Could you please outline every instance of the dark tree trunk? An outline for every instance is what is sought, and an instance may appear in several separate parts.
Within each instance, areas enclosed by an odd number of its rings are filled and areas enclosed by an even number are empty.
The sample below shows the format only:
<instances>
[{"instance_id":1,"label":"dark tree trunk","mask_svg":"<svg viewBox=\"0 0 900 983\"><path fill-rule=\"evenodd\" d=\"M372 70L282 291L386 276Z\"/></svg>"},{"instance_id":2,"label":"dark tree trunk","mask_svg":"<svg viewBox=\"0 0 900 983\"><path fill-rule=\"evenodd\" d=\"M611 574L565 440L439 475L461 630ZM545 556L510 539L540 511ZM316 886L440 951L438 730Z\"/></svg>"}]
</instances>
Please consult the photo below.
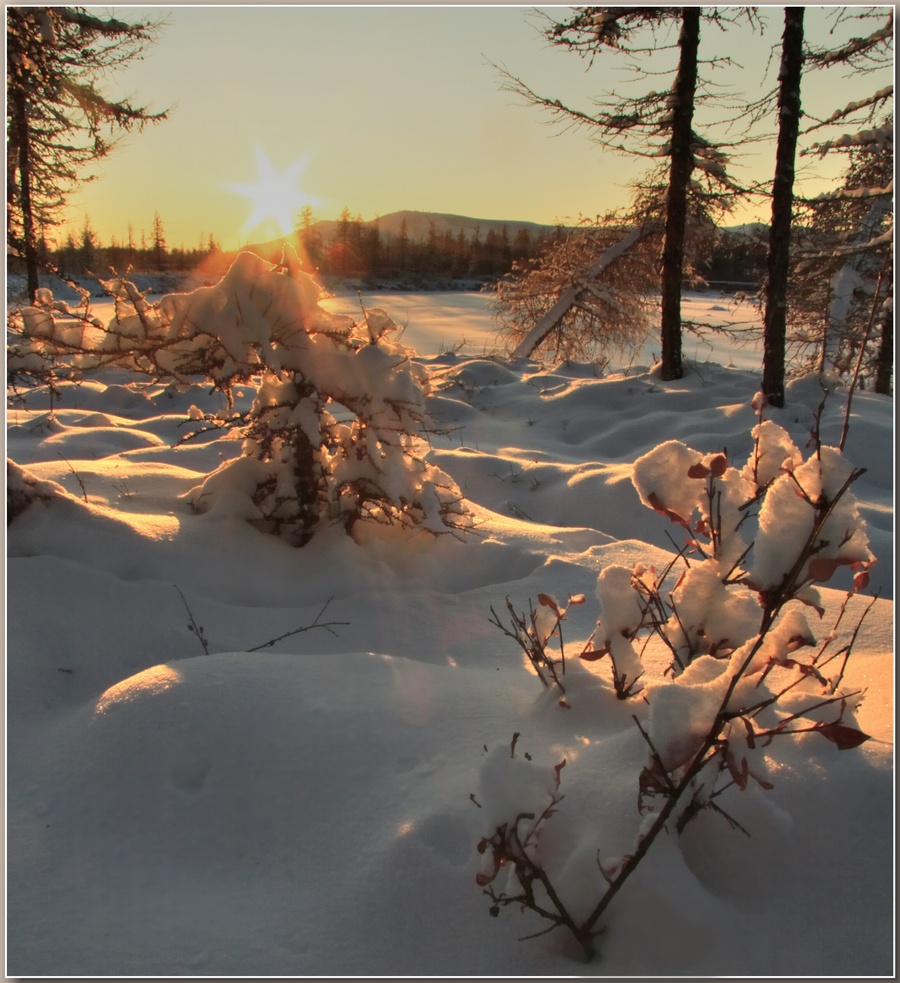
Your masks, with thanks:
<instances>
[{"instance_id":1,"label":"dark tree trunk","mask_svg":"<svg viewBox=\"0 0 900 983\"><path fill-rule=\"evenodd\" d=\"M18 168L17 181L22 224L22 241L26 270L28 295L33 302L39 285L38 272L38 255L32 199L32 180L30 139L27 116L27 97L24 90L16 85L11 93L15 123L18 158Z\"/></svg>"},{"instance_id":2,"label":"dark tree trunk","mask_svg":"<svg viewBox=\"0 0 900 983\"><path fill-rule=\"evenodd\" d=\"M893 299L892 295L882 306L879 316L879 325L881 333L880 343L877 361L875 381L875 392L890 396L894 362Z\"/></svg>"},{"instance_id":3,"label":"dark tree trunk","mask_svg":"<svg viewBox=\"0 0 900 983\"><path fill-rule=\"evenodd\" d=\"M684 247L687 213L687 193L693 165L693 129L692 124L697 73L700 21L700 7L683 8L681 30L679 40L680 52L679 65L674 87L674 105L671 136L671 165L667 197L665 235L662 259L662 308L661 339L662 353L661 376L663 380L679 379L683 376L681 334L681 296L683 277Z\"/></svg>"},{"instance_id":4,"label":"dark tree trunk","mask_svg":"<svg viewBox=\"0 0 900 983\"><path fill-rule=\"evenodd\" d=\"M764 353L762 389L770 404L783 408L785 395L785 353L788 281L796 149L801 115L800 92L803 58L803 27L804 7L788 7L785 11L781 69L779 75L779 125L772 204L772 215L767 262L767 285L764 321Z\"/></svg>"}]
</instances>

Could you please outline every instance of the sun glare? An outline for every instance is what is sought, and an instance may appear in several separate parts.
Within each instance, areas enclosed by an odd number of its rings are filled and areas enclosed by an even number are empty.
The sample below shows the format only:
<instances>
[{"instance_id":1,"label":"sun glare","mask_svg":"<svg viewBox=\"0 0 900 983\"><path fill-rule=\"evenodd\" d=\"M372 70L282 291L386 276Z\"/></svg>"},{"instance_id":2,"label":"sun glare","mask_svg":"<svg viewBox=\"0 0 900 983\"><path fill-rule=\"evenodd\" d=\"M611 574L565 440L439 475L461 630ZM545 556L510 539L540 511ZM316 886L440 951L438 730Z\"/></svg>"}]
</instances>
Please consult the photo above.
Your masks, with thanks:
<instances>
[{"instance_id":1,"label":"sun glare","mask_svg":"<svg viewBox=\"0 0 900 983\"><path fill-rule=\"evenodd\" d=\"M297 185L298 179L308 162L306 155L300 157L284 172L276 173L264 149L257 148L256 153L258 176L256 183L229 182L228 187L232 191L250 198L252 211L244 226L245 234L264 226L276 226L281 235L287 235L296 228L299 212L303 206L317 204L317 199L303 192Z\"/></svg>"}]
</instances>

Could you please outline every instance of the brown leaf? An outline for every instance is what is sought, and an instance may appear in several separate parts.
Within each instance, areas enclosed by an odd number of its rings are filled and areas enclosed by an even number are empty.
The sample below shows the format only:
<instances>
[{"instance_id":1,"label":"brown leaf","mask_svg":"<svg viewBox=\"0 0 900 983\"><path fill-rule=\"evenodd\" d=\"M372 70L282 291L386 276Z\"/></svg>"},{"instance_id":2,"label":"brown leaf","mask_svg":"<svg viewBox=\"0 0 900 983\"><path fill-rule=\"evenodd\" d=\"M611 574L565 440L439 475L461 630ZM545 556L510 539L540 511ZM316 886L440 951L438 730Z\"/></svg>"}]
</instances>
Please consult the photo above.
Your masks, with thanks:
<instances>
[{"instance_id":1,"label":"brown leaf","mask_svg":"<svg viewBox=\"0 0 900 983\"><path fill-rule=\"evenodd\" d=\"M840 564L838 560L829 558L818 557L811 559L808 569L809 575L815 582L827 582L831 578L838 568Z\"/></svg>"},{"instance_id":2,"label":"brown leaf","mask_svg":"<svg viewBox=\"0 0 900 983\"><path fill-rule=\"evenodd\" d=\"M827 739L835 744L840 750L851 749L860 745L871 738L857 729L837 722L816 724L812 729L819 732Z\"/></svg>"},{"instance_id":3,"label":"brown leaf","mask_svg":"<svg viewBox=\"0 0 900 983\"><path fill-rule=\"evenodd\" d=\"M724 454L719 454L714 457L710 463L710 469L712 474L716 477L721 477L727 469L727 460Z\"/></svg>"},{"instance_id":4,"label":"brown leaf","mask_svg":"<svg viewBox=\"0 0 900 983\"><path fill-rule=\"evenodd\" d=\"M786 646L787 652L793 652L803 647L811 646L815 644L815 639L810 635L798 634L792 635L787 641Z\"/></svg>"},{"instance_id":5,"label":"brown leaf","mask_svg":"<svg viewBox=\"0 0 900 983\"><path fill-rule=\"evenodd\" d=\"M694 479L705 479L711 472L702 462L698 462L690 467L687 473L688 477Z\"/></svg>"},{"instance_id":6,"label":"brown leaf","mask_svg":"<svg viewBox=\"0 0 900 983\"><path fill-rule=\"evenodd\" d=\"M540 593L537 598L539 604L551 608L559 617L561 613L557 603L553 598L546 594Z\"/></svg>"},{"instance_id":7,"label":"brown leaf","mask_svg":"<svg viewBox=\"0 0 900 983\"><path fill-rule=\"evenodd\" d=\"M828 682L825 679L816 667L810 664L800 662L790 658L782 660L778 660L778 664L788 668L795 668L799 670L802 675L814 677L819 682L824 685Z\"/></svg>"},{"instance_id":8,"label":"brown leaf","mask_svg":"<svg viewBox=\"0 0 900 983\"><path fill-rule=\"evenodd\" d=\"M648 504L655 510L671 519L673 521L686 528L690 527L690 522L677 513L667 508L663 505L655 491L649 493L647 497Z\"/></svg>"},{"instance_id":9,"label":"brown leaf","mask_svg":"<svg viewBox=\"0 0 900 983\"><path fill-rule=\"evenodd\" d=\"M553 767L556 775L556 786L558 789L560 784L561 778L560 774L563 767L564 768L566 764L566 759L564 758L560 763Z\"/></svg>"},{"instance_id":10,"label":"brown leaf","mask_svg":"<svg viewBox=\"0 0 900 983\"><path fill-rule=\"evenodd\" d=\"M738 767L737 762L729 747L725 752L725 760L729 771L736 785L742 790L746 790L748 785L749 771L748 763L745 757L741 757L741 766Z\"/></svg>"},{"instance_id":11,"label":"brown leaf","mask_svg":"<svg viewBox=\"0 0 900 983\"><path fill-rule=\"evenodd\" d=\"M593 649L584 651L579 657L583 660L590 662L598 660L609 654L609 649L607 645L603 649L599 650Z\"/></svg>"},{"instance_id":12,"label":"brown leaf","mask_svg":"<svg viewBox=\"0 0 900 983\"><path fill-rule=\"evenodd\" d=\"M643 814L645 797L669 793L667 777L658 759L654 758L650 763L645 766L639 776L639 787L638 806L639 812Z\"/></svg>"}]
</instances>

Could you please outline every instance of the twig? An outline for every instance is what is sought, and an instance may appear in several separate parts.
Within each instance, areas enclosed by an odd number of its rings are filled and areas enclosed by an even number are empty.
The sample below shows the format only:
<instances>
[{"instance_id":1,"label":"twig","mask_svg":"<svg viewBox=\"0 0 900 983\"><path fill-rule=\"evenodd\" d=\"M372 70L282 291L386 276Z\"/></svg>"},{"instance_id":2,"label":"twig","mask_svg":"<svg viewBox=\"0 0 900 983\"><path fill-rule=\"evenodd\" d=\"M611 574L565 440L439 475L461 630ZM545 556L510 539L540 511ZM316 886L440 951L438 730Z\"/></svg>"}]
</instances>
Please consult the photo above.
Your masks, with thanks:
<instances>
[{"instance_id":1,"label":"twig","mask_svg":"<svg viewBox=\"0 0 900 983\"><path fill-rule=\"evenodd\" d=\"M851 404L858 380L866 348L875 317L881 289L882 282L888 261L886 258L878 277L869 318L860 347L850 387L848 393L842 430L838 450L843 451L849 428Z\"/></svg>"},{"instance_id":2,"label":"twig","mask_svg":"<svg viewBox=\"0 0 900 983\"><path fill-rule=\"evenodd\" d=\"M58 456L62 459L76 479L81 489L84 502L88 503L88 497L83 479L81 477L75 470L71 463L59 452L57 452Z\"/></svg>"},{"instance_id":3,"label":"twig","mask_svg":"<svg viewBox=\"0 0 900 983\"><path fill-rule=\"evenodd\" d=\"M208 642L204 635L204 631L203 627L198 625L183 593L179 587L173 584L174 587L179 594L189 617L188 629L197 636L203 648L205 654L209 656L209 649Z\"/></svg>"},{"instance_id":4,"label":"twig","mask_svg":"<svg viewBox=\"0 0 900 983\"><path fill-rule=\"evenodd\" d=\"M280 641L298 634L303 633L318 628L323 628L337 638L337 633L331 629L336 626L347 626L350 622L338 622L336 621L324 622L319 621L334 598L330 597L324 604L311 624L294 629L266 642L251 648L246 648L246 652L254 652L272 646Z\"/></svg>"}]
</instances>

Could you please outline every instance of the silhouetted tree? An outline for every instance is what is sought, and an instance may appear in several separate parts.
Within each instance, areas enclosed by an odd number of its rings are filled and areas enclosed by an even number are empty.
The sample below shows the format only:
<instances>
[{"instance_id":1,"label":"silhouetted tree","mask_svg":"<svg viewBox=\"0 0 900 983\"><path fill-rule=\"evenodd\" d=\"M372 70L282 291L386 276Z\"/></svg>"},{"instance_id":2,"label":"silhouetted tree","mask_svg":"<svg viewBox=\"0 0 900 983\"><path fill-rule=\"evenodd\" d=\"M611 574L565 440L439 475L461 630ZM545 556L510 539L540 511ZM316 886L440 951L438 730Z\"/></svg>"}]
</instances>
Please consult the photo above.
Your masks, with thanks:
<instances>
[{"instance_id":1,"label":"silhouetted tree","mask_svg":"<svg viewBox=\"0 0 900 983\"><path fill-rule=\"evenodd\" d=\"M567 47L592 61L604 48L629 55L638 76L651 78L643 66L650 55L672 45L660 44L656 34L675 23L679 25L677 69L672 87L663 91L653 89L638 97L608 95L595 101L593 111L576 110L553 98L538 95L519 79L503 71L506 87L523 96L532 104L550 111L553 117L569 126L587 127L591 138L604 147L646 158L668 158L669 166L661 220L663 238L660 286L662 297L661 335L662 349L661 377L668 380L682 376L680 299L682 287L688 197L694 172L699 170L709 183L719 183L721 194L734 195L741 191L725 173L725 158L717 148L693 132L694 96L698 84L699 46L701 18L721 27L732 15L717 9L647 7L582 7L563 23L552 23L543 33L551 43ZM749 7L743 12L753 20ZM560 285L563 292L570 285Z\"/></svg>"},{"instance_id":2,"label":"silhouetted tree","mask_svg":"<svg viewBox=\"0 0 900 983\"><path fill-rule=\"evenodd\" d=\"M782 60L779 74L778 133L775 174L772 195L772 216L770 228L764 320L764 348L762 390L769 402L776 407L784 407L787 292L790 263L790 245L793 214L793 192L796 152L801 112L800 91L803 60L803 29L804 7L785 8L785 24L782 42Z\"/></svg>"},{"instance_id":3,"label":"silhouetted tree","mask_svg":"<svg viewBox=\"0 0 900 983\"><path fill-rule=\"evenodd\" d=\"M163 224L160 216L158 212L154 212L153 223L151 234L152 238L152 247L156 270L164 270L165 264L167 252L167 244Z\"/></svg>"},{"instance_id":4,"label":"silhouetted tree","mask_svg":"<svg viewBox=\"0 0 900 983\"><path fill-rule=\"evenodd\" d=\"M29 295L33 298L38 285L39 229L54 226L73 186L92 177L83 173L87 165L106 156L115 144L117 131L136 128L166 118L167 112L153 113L126 100L112 101L104 96L97 85L110 70L139 56L158 34L158 25L147 23L130 24L111 17L99 16L82 7L7 7L7 243L10 250L24 258Z\"/></svg>"}]
</instances>

